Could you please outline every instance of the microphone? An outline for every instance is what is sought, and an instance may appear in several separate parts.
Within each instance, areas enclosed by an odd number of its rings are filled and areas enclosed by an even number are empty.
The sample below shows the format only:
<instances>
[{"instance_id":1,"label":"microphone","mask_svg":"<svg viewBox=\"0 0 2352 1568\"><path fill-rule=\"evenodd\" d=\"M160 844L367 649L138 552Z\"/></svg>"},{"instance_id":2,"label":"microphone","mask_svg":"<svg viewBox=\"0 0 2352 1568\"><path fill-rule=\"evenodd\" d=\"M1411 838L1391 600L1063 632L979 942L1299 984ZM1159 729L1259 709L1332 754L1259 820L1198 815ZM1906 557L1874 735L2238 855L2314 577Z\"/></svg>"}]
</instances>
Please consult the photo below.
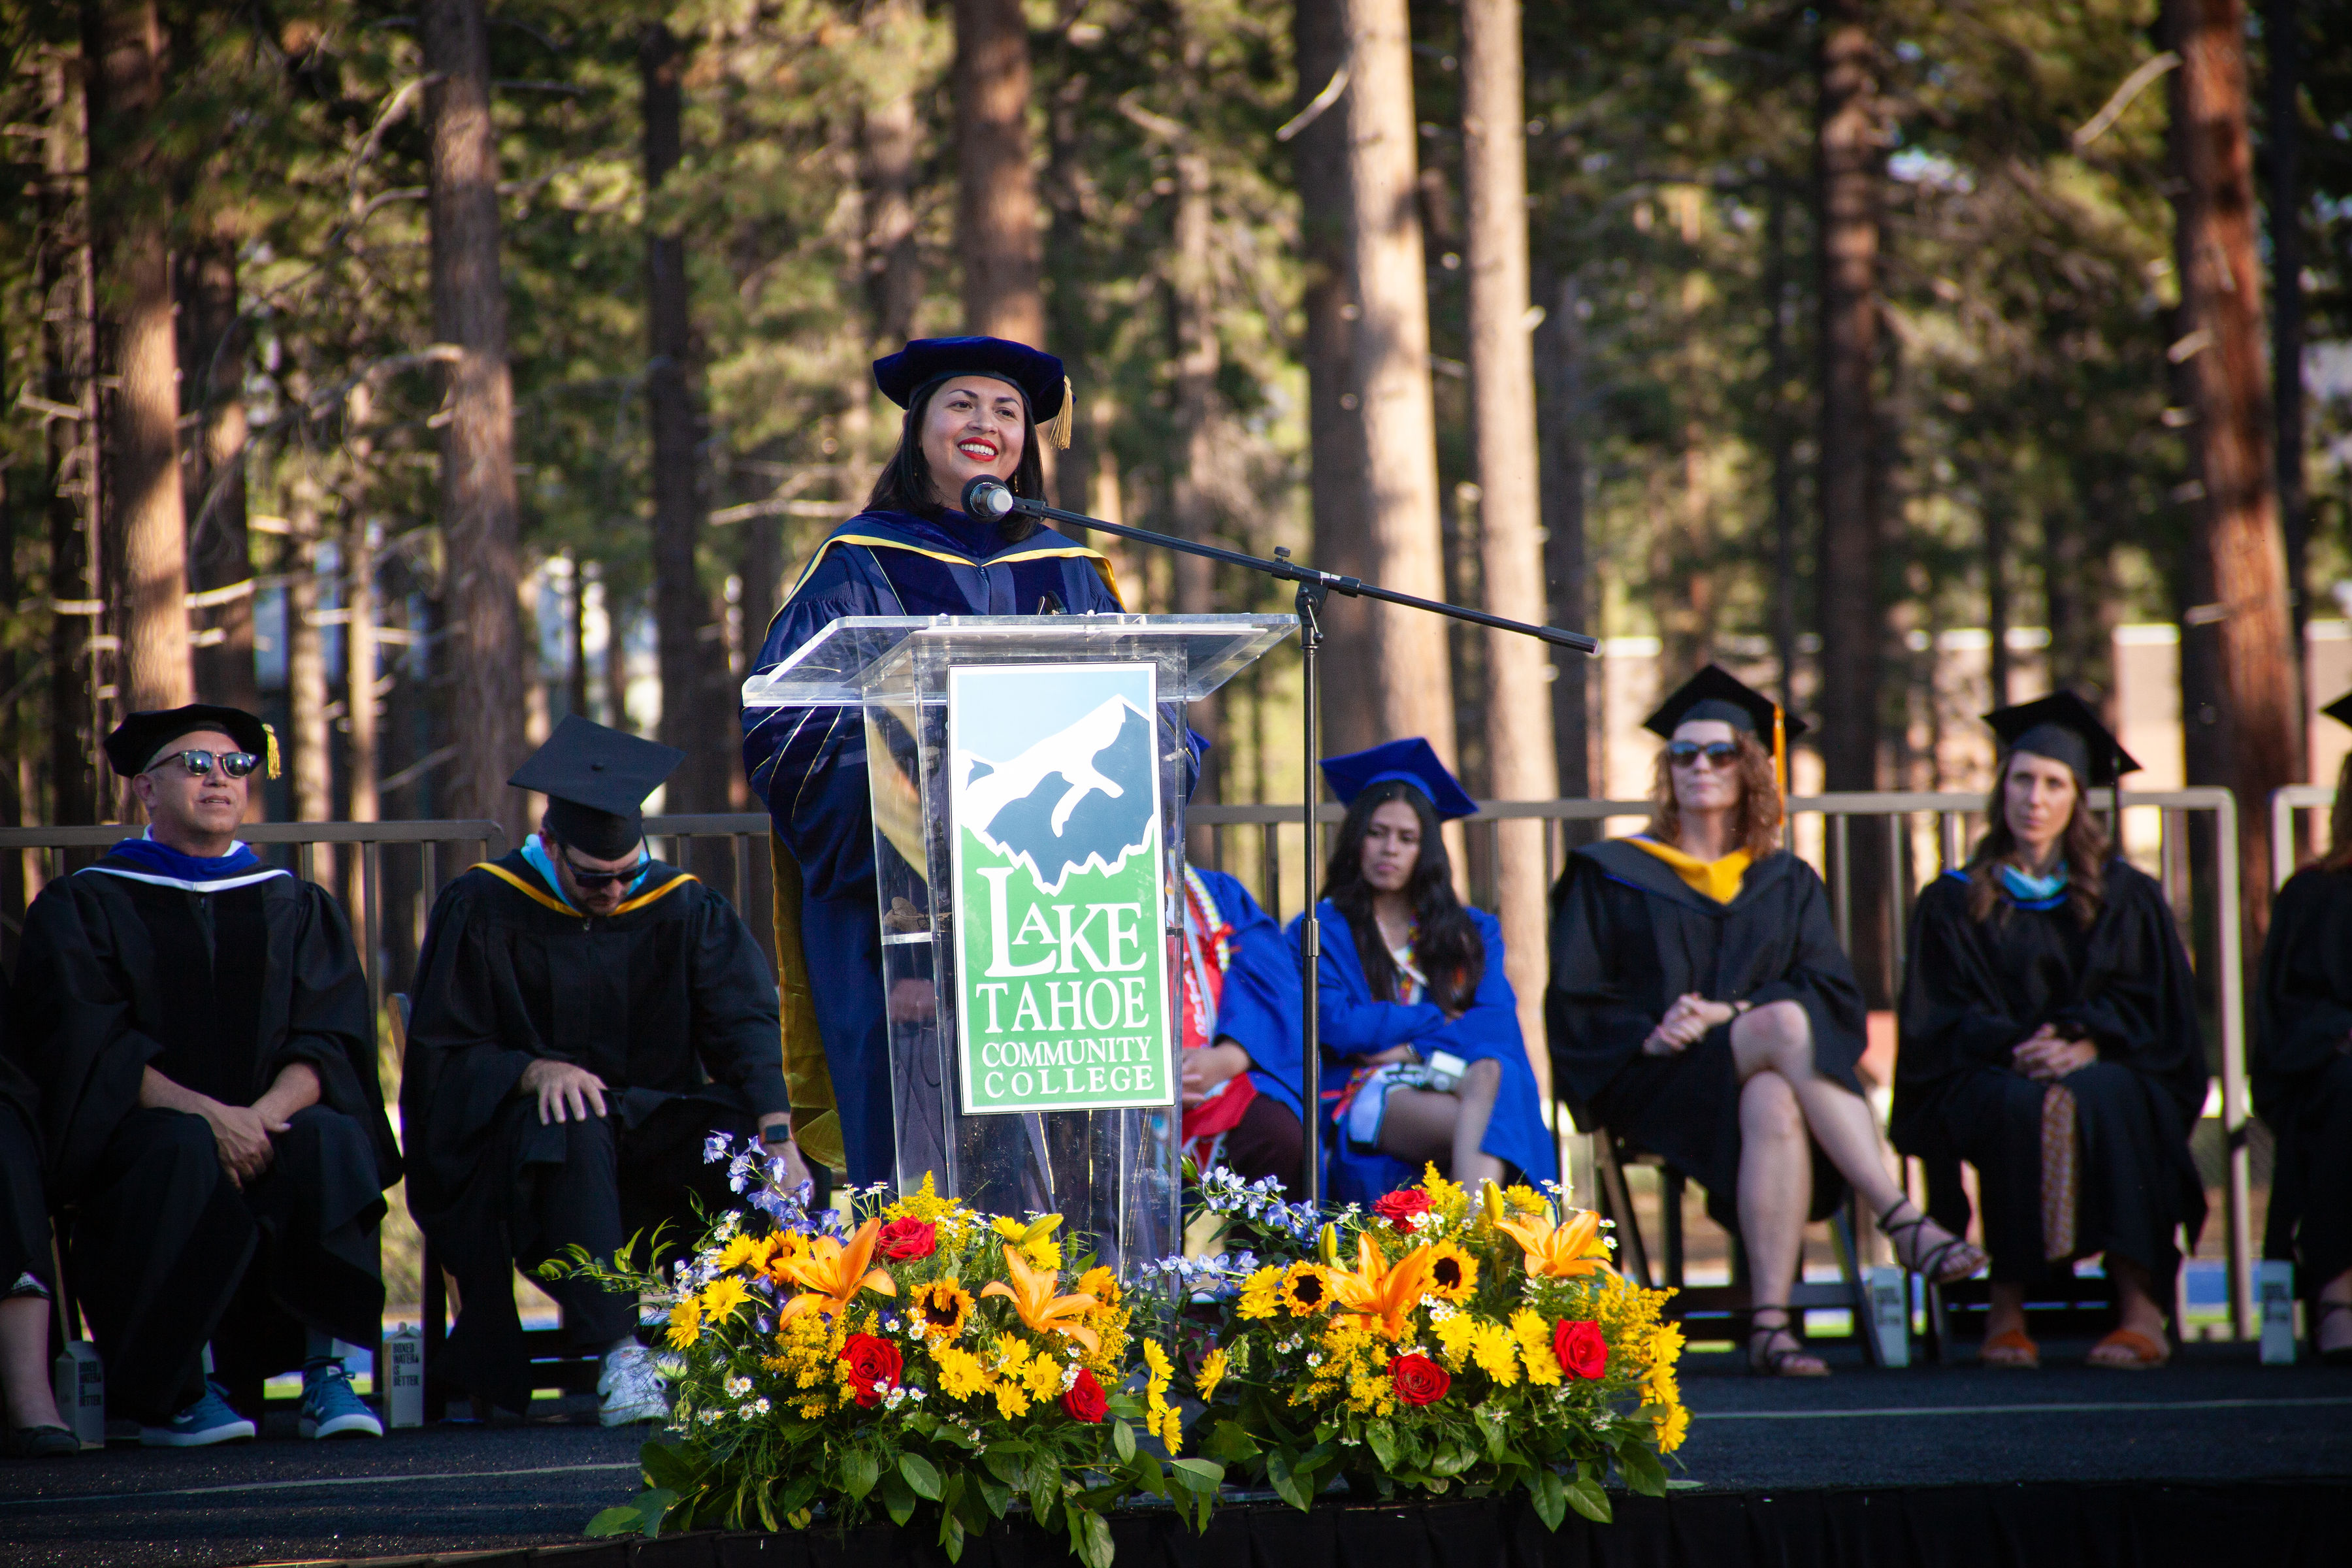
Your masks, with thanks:
<instances>
[{"instance_id":1,"label":"microphone","mask_svg":"<svg viewBox=\"0 0 2352 1568\"><path fill-rule=\"evenodd\" d=\"M1019 509L1017 499L1006 484L993 477L982 476L971 479L961 492L961 510L971 516L995 521L1007 517Z\"/></svg>"}]
</instances>

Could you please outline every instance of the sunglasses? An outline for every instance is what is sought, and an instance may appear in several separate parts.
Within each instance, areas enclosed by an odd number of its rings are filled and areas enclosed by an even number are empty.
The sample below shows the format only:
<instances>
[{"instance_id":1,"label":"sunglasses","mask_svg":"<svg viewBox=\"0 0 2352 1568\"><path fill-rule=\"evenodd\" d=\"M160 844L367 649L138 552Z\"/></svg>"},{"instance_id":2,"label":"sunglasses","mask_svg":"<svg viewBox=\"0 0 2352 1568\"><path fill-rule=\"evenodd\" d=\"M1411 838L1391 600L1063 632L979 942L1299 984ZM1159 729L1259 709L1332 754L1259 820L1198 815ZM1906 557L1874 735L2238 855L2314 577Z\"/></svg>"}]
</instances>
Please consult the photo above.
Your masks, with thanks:
<instances>
[{"instance_id":1,"label":"sunglasses","mask_svg":"<svg viewBox=\"0 0 2352 1568\"><path fill-rule=\"evenodd\" d=\"M1731 765L1739 755L1737 742L1718 741L1703 744L1689 741L1675 741L1666 747L1666 753L1674 765L1685 767L1693 765L1703 756L1712 765L1724 768Z\"/></svg>"},{"instance_id":2,"label":"sunglasses","mask_svg":"<svg viewBox=\"0 0 2352 1568\"><path fill-rule=\"evenodd\" d=\"M240 752L215 753L199 750L188 750L160 758L151 764L151 771L174 760L183 765L190 775L202 778L210 774L216 764L228 778L241 780L249 776L260 766L262 759L254 753Z\"/></svg>"},{"instance_id":3,"label":"sunglasses","mask_svg":"<svg viewBox=\"0 0 2352 1568\"><path fill-rule=\"evenodd\" d=\"M616 883L631 881L642 873L649 863L649 858L642 854L635 864L620 871L599 871L583 868L570 856L568 849L562 849L562 854L565 867L583 889L596 889Z\"/></svg>"}]
</instances>

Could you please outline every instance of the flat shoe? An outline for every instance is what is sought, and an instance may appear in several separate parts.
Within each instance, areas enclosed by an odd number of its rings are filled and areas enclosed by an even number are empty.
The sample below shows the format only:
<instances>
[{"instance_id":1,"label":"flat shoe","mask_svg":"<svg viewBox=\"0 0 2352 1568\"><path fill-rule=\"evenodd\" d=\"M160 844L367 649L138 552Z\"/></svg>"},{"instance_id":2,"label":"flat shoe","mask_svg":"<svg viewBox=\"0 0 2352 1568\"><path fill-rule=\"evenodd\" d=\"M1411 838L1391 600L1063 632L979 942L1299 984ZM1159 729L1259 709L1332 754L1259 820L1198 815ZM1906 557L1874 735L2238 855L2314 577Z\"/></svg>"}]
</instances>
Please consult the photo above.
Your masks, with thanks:
<instances>
[{"instance_id":1,"label":"flat shoe","mask_svg":"<svg viewBox=\"0 0 2352 1568\"><path fill-rule=\"evenodd\" d=\"M2168 1344L2133 1330L2119 1328L2107 1334L2093 1347L2089 1365L2113 1370L2147 1370L2167 1364L2171 1352ZM2098 1359L2098 1352L2111 1348L2129 1351L2132 1360L2121 1361Z\"/></svg>"},{"instance_id":2,"label":"flat shoe","mask_svg":"<svg viewBox=\"0 0 2352 1568\"><path fill-rule=\"evenodd\" d=\"M9 1429L0 1443L0 1453L10 1458L51 1458L70 1457L80 1453L81 1445L78 1436L63 1426L44 1426Z\"/></svg>"},{"instance_id":3,"label":"flat shoe","mask_svg":"<svg viewBox=\"0 0 2352 1568\"><path fill-rule=\"evenodd\" d=\"M2034 1369L2040 1366L2038 1343L2022 1331L2008 1330L1987 1337L1980 1348L1980 1364L2000 1369ZM1993 1352L2014 1352L1997 1357L1988 1353Z\"/></svg>"}]
</instances>

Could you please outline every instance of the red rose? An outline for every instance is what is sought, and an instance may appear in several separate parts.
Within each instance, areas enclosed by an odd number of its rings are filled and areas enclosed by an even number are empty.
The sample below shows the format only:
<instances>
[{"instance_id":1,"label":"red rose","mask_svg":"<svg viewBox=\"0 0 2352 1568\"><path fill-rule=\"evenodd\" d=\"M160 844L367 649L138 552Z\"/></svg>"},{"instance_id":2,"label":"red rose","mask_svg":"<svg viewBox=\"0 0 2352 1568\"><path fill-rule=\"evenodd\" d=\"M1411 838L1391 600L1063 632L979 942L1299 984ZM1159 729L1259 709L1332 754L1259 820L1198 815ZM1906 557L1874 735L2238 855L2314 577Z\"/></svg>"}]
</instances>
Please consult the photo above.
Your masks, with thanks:
<instances>
[{"instance_id":1,"label":"red rose","mask_svg":"<svg viewBox=\"0 0 2352 1568\"><path fill-rule=\"evenodd\" d=\"M934 1224L907 1216L883 1226L877 1236L877 1248L885 1258L897 1261L914 1260L932 1256L936 1249L936 1236Z\"/></svg>"},{"instance_id":2,"label":"red rose","mask_svg":"<svg viewBox=\"0 0 2352 1568\"><path fill-rule=\"evenodd\" d=\"M1373 1212L1399 1230L1414 1230L1419 1218L1432 1209L1432 1201L1427 1192L1416 1187L1405 1187L1384 1194L1373 1204Z\"/></svg>"},{"instance_id":3,"label":"red rose","mask_svg":"<svg viewBox=\"0 0 2352 1568\"><path fill-rule=\"evenodd\" d=\"M1424 1355L1414 1353L1397 1357L1391 1365L1393 1390L1399 1401L1409 1405L1424 1405L1443 1398L1450 1389L1450 1376L1438 1363Z\"/></svg>"},{"instance_id":4,"label":"red rose","mask_svg":"<svg viewBox=\"0 0 2352 1568\"><path fill-rule=\"evenodd\" d=\"M898 1386L903 1365L901 1352L888 1341L871 1335L859 1333L848 1335L839 1357L851 1370L853 1396L859 1406L871 1406L878 1403L887 1392Z\"/></svg>"},{"instance_id":5,"label":"red rose","mask_svg":"<svg viewBox=\"0 0 2352 1568\"><path fill-rule=\"evenodd\" d=\"M1601 1327L1591 1321L1563 1321L1556 1322L1553 1348L1556 1357L1568 1375L1593 1381L1602 1376L1607 1367L1608 1347Z\"/></svg>"},{"instance_id":6,"label":"red rose","mask_svg":"<svg viewBox=\"0 0 2352 1568\"><path fill-rule=\"evenodd\" d=\"M1060 1398L1061 1406L1072 1419L1089 1424L1099 1423L1104 1419L1108 1410L1107 1395L1094 1375L1089 1370L1081 1369L1074 1384Z\"/></svg>"}]
</instances>

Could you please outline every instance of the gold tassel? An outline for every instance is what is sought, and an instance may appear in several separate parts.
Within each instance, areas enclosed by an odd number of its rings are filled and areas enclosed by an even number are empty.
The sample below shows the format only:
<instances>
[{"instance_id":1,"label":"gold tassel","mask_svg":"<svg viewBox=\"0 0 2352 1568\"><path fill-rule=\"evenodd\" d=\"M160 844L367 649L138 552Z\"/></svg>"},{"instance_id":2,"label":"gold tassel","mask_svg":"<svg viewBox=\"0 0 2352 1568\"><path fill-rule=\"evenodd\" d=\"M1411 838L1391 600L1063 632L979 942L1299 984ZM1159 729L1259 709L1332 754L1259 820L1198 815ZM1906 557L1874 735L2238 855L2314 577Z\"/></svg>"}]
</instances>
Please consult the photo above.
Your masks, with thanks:
<instances>
[{"instance_id":1,"label":"gold tassel","mask_svg":"<svg viewBox=\"0 0 2352 1568\"><path fill-rule=\"evenodd\" d=\"M273 727L266 723L263 725L266 740L266 767L268 779L275 779L280 776L281 762L278 742Z\"/></svg>"},{"instance_id":2,"label":"gold tassel","mask_svg":"<svg viewBox=\"0 0 2352 1568\"><path fill-rule=\"evenodd\" d=\"M1075 391L1069 377L1066 374L1064 381L1065 396L1059 409L1045 427L1047 436L1055 447L1066 449L1071 446L1074 435Z\"/></svg>"},{"instance_id":3,"label":"gold tassel","mask_svg":"<svg viewBox=\"0 0 2352 1568\"><path fill-rule=\"evenodd\" d=\"M1789 784L1785 752L1785 719L1782 710L1776 704L1774 708L1774 736L1773 752L1776 773L1780 791L1785 800L1789 788Z\"/></svg>"}]
</instances>

